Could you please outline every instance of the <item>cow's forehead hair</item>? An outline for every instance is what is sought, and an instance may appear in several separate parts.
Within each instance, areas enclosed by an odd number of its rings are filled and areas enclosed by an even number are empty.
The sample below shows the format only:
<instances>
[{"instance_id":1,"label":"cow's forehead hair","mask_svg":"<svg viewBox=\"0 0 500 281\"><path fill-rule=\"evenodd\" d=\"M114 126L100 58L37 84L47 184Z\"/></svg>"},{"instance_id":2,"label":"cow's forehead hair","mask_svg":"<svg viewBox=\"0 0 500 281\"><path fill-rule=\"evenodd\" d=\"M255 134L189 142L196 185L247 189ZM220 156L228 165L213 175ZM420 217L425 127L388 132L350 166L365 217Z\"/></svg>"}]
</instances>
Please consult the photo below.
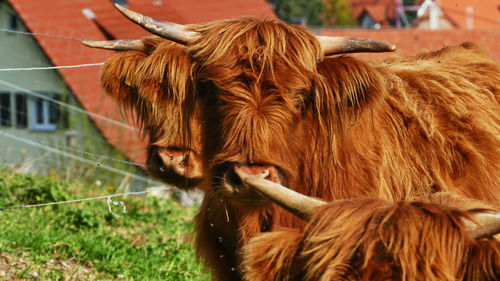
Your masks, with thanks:
<instances>
[{"instance_id":1,"label":"cow's forehead hair","mask_svg":"<svg viewBox=\"0 0 500 281\"><path fill-rule=\"evenodd\" d=\"M320 45L313 35L303 28L286 24L278 20L272 19L261 19L249 17L218 21L197 25L189 25L189 29L198 32L201 36L188 47L188 52L194 61L198 63L202 69L200 76L218 74L212 72L224 69L231 70L237 75L242 66L246 66L254 70L257 74L264 72L272 77L281 73L275 73L275 68L285 68L290 72L301 73L306 76L312 72L316 72L316 64L323 58ZM203 73L203 69L208 69L208 73Z\"/></svg>"}]
</instances>

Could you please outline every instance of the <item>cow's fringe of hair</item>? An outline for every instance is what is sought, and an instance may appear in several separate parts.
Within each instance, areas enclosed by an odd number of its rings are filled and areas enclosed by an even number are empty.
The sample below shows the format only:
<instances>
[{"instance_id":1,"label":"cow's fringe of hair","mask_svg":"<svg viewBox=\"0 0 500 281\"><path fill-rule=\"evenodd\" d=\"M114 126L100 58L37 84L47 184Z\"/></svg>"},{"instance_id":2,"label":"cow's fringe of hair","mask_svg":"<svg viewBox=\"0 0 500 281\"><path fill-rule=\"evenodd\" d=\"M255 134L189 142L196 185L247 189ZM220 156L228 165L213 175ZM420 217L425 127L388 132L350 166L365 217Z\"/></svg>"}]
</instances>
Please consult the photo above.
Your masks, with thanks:
<instances>
[{"instance_id":1,"label":"cow's fringe of hair","mask_svg":"<svg viewBox=\"0 0 500 281\"><path fill-rule=\"evenodd\" d=\"M145 37L142 41L146 47L144 52L135 51L121 52L110 58L104 66L101 77L101 83L106 92L115 98L125 112L133 115L140 126L143 134L148 134L154 141L161 142L161 137L174 136L178 143L189 143L190 138L190 118L193 114L193 106L195 90L191 70L192 63L185 52L185 47L170 41L156 37Z\"/></svg>"},{"instance_id":2,"label":"cow's fringe of hair","mask_svg":"<svg viewBox=\"0 0 500 281\"><path fill-rule=\"evenodd\" d=\"M200 33L200 40L194 42L188 49L197 65L198 78L202 81L211 81L220 92L232 93L222 98L235 100L253 98L264 98L260 91L268 91L273 99L280 98L288 107L276 107L271 110L277 116L286 116L291 120L290 112L295 112L297 104L303 103L314 111L317 127L314 131L319 130L325 136L330 136L330 140L323 143L332 153L334 136L330 133L335 125L334 114L334 106L337 102L335 95L326 94L329 87L324 79L317 71L317 64L322 58L321 48L314 36L302 28L288 25L276 20L261 20L253 18L240 18L213 22L202 25L191 25L190 29ZM228 129L229 133L236 131L245 132L241 135L228 136L227 139L241 141L245 140L250 144L256 143L265 151L271 135L281 131L281 127L263 126L248 124L253 129L247 130L234 130ZM232 108L227 110L233 110L235 115L241 115L245 113ZM252 153L254 151L243 151L243 155ZM240 118L248 121L259 118ZM304 100L294 100L294 96ZM255 110L254 114L264 114ZM237 146L246 150L247 147ZM228 146L225 151L231 150Z\"/></svg>"},{"instance_id":3,"label":"cow's fringe of hair","mask_svg":"<svg viewBox=\"0 0 500 281\"><path fill-rule=\"evenodd\" d=\"M286 64L288 73L294 73L305 70L302 74L307 75L316 69L316 65L322 56L318 41L308 32L304 28L288 25L273 19L265 20L249 17L216 21L205 24L188 26L200 34L200 39L191 44L189 51L195 60L200 61L205 66L225 66L232 70L236 68L240 68L245 64L255 73L270 75L273 80L284 73L274 72L278 70L273 67L278 63Z\"/></svg>"},{"instance_id":4,"label":"cow's fringe of hair","mask_svg":"<svg viewBox=\"0 0 500 281\"><path fill-rule=\"evenodd\" d=\"M106 61L101 73L101 84L106 93L112 96L125 111L128 111L132 109L137 110L136 106L137 104L138 95L135 89L131 85L131 81L134 76L137 65L148 55L144 53L136 51L131 51L129 52L124 52L113 56Z\"/></svg>"},{"instance_id":5,"label":"cow's fringe of hair","mask_svg":"<svg viewBox=\"0 0 500 281\"><path fill-rule=\"evenodd\" d=\"M248 281L269 280L393 280L409 281L426 280L432 281L481 280L495 280L499 273L500 259L500 242L493 239L474 240L468 234L461 220L471 217L467 213L432 203L416 202L406 202L392 203L380 200L366 200L350 201L346 200L336 202L317 208L308 225L301 234L295 230L261 234L250 241L245 247L244 271ZM262 266L269 263L277 267ZM279 238L283 239L282 243L278 243Z\"/></svg>"}]
</instances>

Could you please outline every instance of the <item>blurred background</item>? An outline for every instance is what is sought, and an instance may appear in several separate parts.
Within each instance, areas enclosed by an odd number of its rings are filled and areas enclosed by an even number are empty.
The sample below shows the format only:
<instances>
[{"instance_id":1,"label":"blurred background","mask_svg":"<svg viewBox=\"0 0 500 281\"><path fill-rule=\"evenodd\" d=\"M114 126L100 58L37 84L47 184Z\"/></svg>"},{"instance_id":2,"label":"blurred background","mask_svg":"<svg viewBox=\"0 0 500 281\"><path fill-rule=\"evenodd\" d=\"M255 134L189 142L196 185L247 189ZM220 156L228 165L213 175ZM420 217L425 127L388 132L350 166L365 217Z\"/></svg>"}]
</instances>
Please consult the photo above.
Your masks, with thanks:
<instances>
[{"instance_id":1,"label":"blurred background","mask_svg":"<svg viewBox=\"0 0 500 281\"><path fill-rule=\"evenodd\" d=\"M250 0L83 0L76 1L58 0L45 1L20 0L0 0L0 165L19 172L55 176L70 181L87 181L113 190L117 188L137 190L153 185L160 185L144 173L145 141L140 139L135 125L123 117L112 100L102 90L99 83L100 64L114 52L85 48L80 44L79 39L101 40L112 39L139 38L147 33L121 16L113 7L113 3L118 3L138 12L160 19L186 24L246 15L280 19L289 23L305 26L315 34L362 37L383 40L396 44L398 48L397 54L413 54L423 49L436 49L447 45L470 41L478 44L500 61L500 2L496 0ZM390 54L360 54L361 59L381 59ZM33 67L42 68L26 70Z\"/></svg>"}]
</instances>

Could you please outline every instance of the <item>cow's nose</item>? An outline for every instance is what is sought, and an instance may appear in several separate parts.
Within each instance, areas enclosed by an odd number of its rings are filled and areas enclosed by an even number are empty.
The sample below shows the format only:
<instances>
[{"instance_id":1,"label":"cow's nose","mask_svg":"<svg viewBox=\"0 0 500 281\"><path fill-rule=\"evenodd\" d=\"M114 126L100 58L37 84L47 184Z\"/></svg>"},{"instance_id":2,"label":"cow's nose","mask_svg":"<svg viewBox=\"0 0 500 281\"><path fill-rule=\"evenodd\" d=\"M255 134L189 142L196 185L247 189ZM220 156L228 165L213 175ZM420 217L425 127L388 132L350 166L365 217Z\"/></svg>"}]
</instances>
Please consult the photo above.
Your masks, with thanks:
<instances>
[{"instance_id":1,"label":"cow's nose","mask_svg":"<svg viewBox=\"0 0 500 281\"><path fill-rule=\"evenodd\" d=\"M279 173L275 166L267 165L261 165L251 164L247 165L243 164L235 164L233 167L234 174L229 174L229 180L233 186L241 186L243 179L248 177L255 178L260 178L269 180L280 184Z\"/></svg>"},{"instance_id":2,"label":"cow's nose","mask_svg":"<svg viewBox=\"0 0 500 281\"><path fill-rule=\"evenodd\" d=\"M202 176L201 162L197 156L193 152L189 150L179 149L173 149L163 148L158 151L158 155L159 155L163 163L163 165L167 170L171 170L178 174L187 178L197 178Z\"/></svg>"}]
</instances>

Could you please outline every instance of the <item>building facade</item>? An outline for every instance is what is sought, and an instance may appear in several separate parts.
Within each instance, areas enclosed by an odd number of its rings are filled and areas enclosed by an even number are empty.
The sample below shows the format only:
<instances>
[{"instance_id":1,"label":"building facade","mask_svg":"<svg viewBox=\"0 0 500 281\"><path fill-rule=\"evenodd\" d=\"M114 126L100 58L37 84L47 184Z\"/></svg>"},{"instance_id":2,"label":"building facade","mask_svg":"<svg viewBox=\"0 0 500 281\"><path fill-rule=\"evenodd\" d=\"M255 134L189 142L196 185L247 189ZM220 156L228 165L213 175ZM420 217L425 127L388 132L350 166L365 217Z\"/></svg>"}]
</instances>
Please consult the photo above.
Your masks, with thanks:
<instances>
[{"instance_id":1,"label":"building facade","mask_svg":"<svg viewBox=\"0 0 500 281\"><path fill-rule=\"evenodd\" d=\"M47 174L58 174L68 179L83 180L87 182L97 182L107 186L117 186L125 184L133 184L135 190L156 183L147 180L145 174L140 167L128 163L124 155L112 146L102 135L70 89L59 71L55 69L21 70L21 68L42 67L52 67L53 64L37 41L30 34L20 17L8 2L2 1L0 5L0 70L0 107L0 166L25 172ZM107 119L126 135L135 130L128 125L118 126L119 122ZM63 48L65 39L61 38L51 38ZM93 71L98 72L99 68L95 66Z\"/></svg>"}]
</instances>

